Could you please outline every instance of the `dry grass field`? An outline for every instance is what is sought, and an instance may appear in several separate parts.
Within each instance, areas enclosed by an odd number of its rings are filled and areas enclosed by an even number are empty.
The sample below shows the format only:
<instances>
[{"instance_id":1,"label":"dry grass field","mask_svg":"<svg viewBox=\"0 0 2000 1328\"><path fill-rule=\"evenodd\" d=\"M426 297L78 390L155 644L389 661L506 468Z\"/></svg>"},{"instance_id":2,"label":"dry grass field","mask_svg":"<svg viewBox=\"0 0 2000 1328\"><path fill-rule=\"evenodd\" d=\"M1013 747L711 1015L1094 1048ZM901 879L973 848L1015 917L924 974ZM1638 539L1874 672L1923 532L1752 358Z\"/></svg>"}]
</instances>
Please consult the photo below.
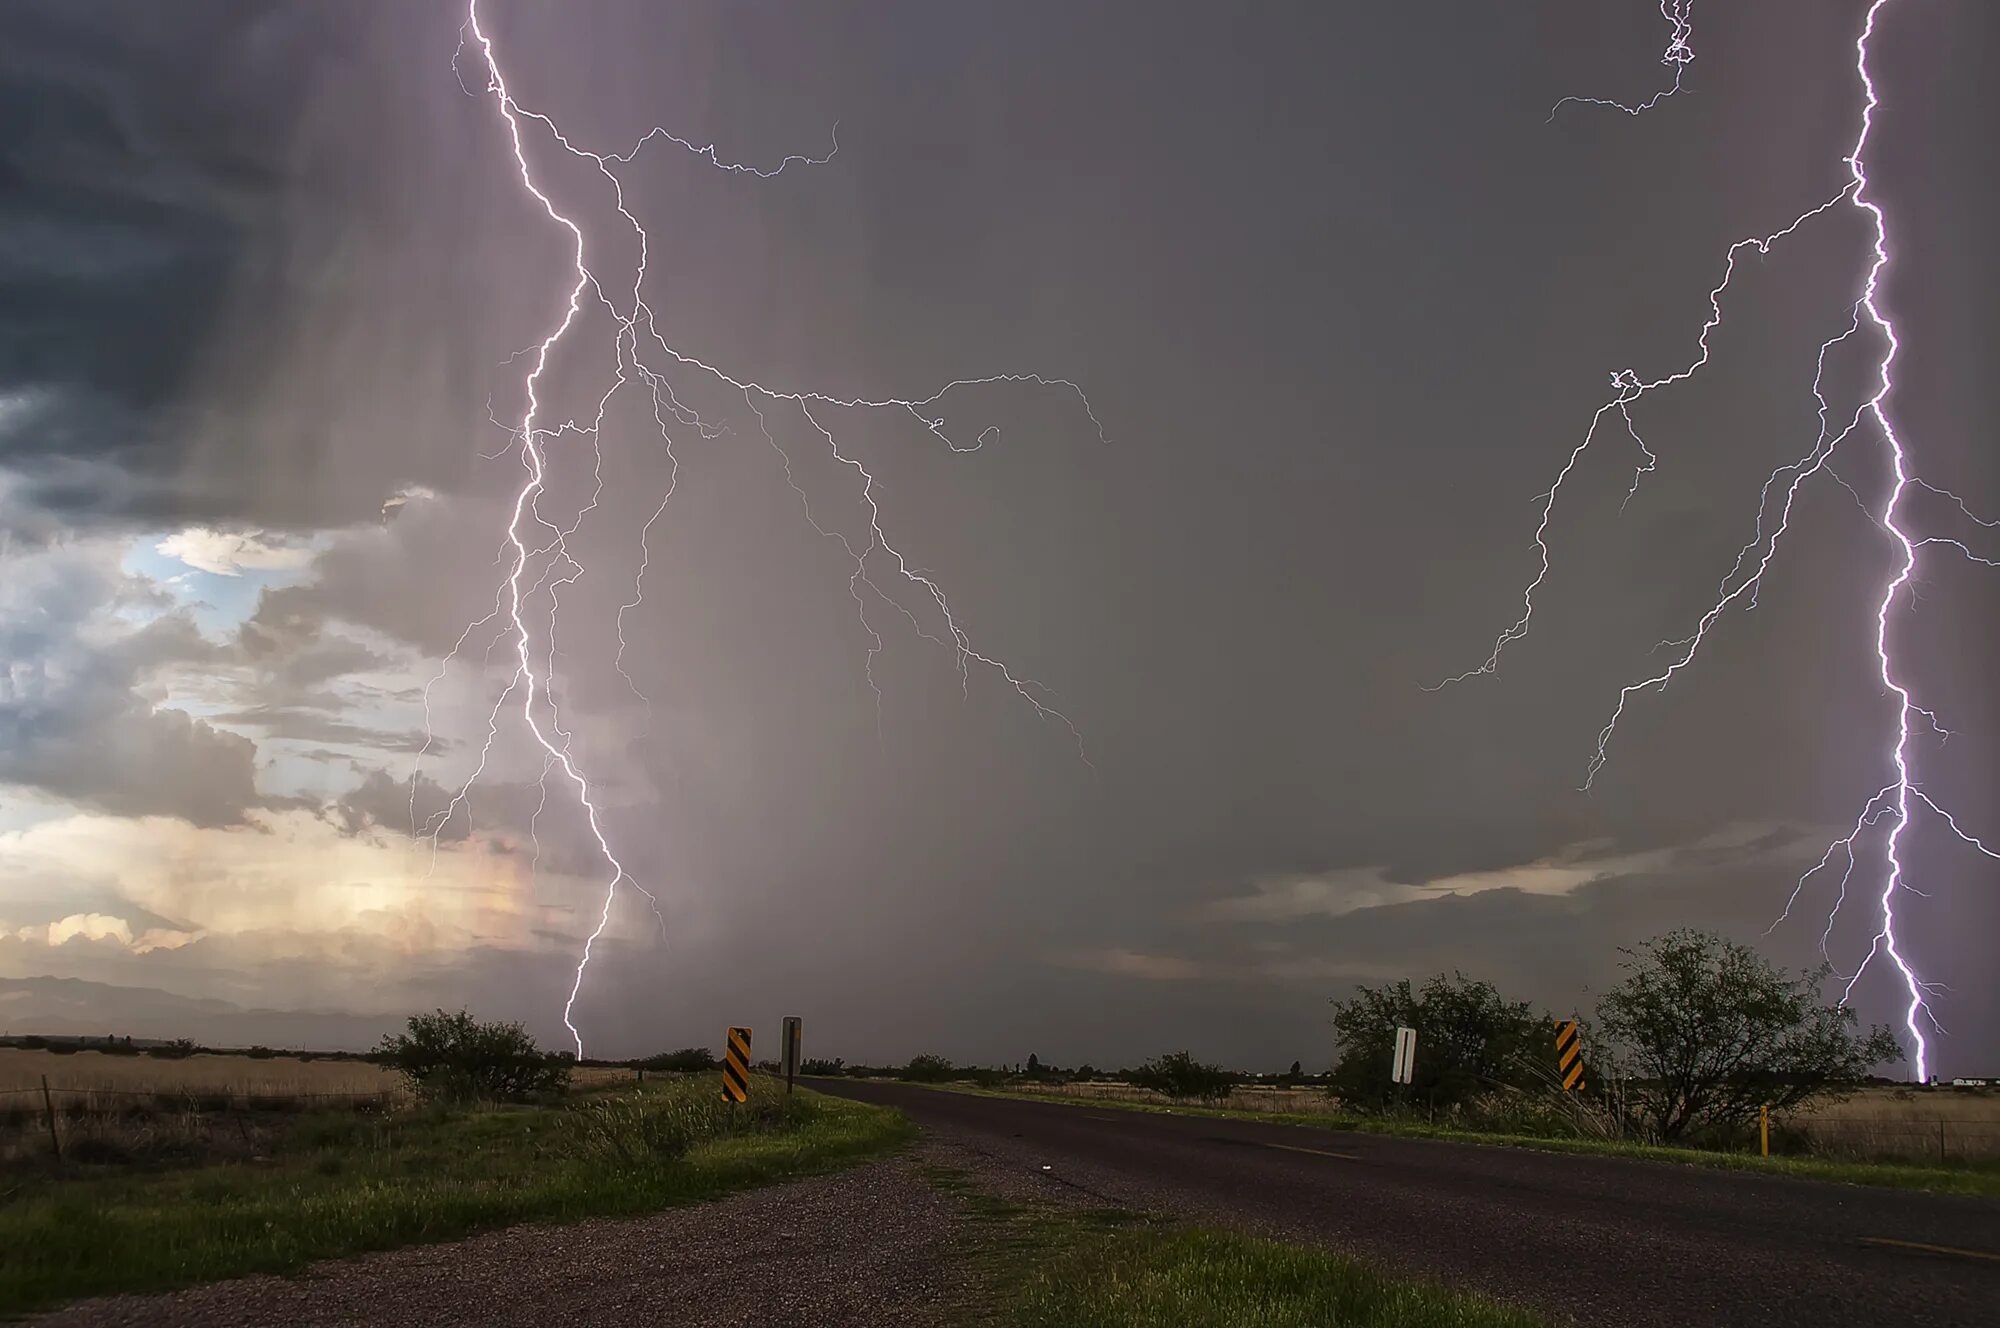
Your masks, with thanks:
<instances>
[{"instance_id":1,"label":"dry grass field","mask_svg":"<svg viewBox=\"0 0 2000 1328\"><path fill-rule=\"evenodd\" d=\"M391 1071L362 1061L302 1060L285 1057L256 1058L240 1055L198 1053L181 1059L111 1054L88 1050L63 1053L23 1048L0 1048L0 1096L11 1098L31 1089L38 1099L43 1076L60 1102L81 1096L108 1098L135 1094L155 1098L233 1099L240 1101L271 1099L393 1098L402 1092L400 1079Z\"/></svg>"},{"instance_id":2,"label":"dry grass field","mask_svg":"<svg viewBox=\"0 0 2000 1328\"><path fill-rule=\"evenodd\" d=\"M2000 1090L1937 1088L1922 1090L1902 1088L1870 1088L1848 1099L1778 1121L1779 1128L1798 1132L1816 1155L1865 1158L1895 1158L1921 1162L1946 1163L2000 1159Z\"/></svg>"},{"instance_id":3,"label":"dry grass field","mask_svg":"<svg viewBox=\"0 0 2000 1328\"><path fill-rule=\"evenodd\" d=\"M0 1165L37 1157L47 1150L47 1109L54 1106L66 1156L112 1160L259 1157L299 1112L346 1111L378 1115L411 1105L413 1098L398 1073L364 1061L205 1053L173 1058L85 1051L63 1052L0 1047ZM632 1070L579 1066L572 1079L577 1087L590 1088L632 1082ZM41 1086L45 1076L50 1090L46 1103Z\"/></svg>"}]
</instances>

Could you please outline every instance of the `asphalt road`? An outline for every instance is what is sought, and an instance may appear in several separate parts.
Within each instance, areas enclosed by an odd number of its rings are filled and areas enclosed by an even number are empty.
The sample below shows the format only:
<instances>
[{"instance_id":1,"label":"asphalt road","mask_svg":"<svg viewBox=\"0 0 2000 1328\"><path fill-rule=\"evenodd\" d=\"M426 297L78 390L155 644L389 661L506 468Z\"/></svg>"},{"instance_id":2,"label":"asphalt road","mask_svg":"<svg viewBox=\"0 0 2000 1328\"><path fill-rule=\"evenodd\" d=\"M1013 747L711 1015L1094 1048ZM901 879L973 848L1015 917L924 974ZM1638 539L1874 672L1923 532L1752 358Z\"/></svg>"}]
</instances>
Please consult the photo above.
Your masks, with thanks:
<instances>
[{"instance_id":1,"label":"asphalt road","mask_svg":"<svg viewBox=\"0 0 2000 1328\"><path fill-rule=\"evenodd\" d=\"M1586 1157L1270 1124L986 1097L896 1084L816 1079L816 1090L899 1107L930 1135L977 1155L987 1167L1024 1172L1106 1204L1162 1211L1340 1249L1592 1326L1709 1326L2000 1325L2000 1201L1757 1176L1673 1164Z\"/></svg>"}]
</instances>

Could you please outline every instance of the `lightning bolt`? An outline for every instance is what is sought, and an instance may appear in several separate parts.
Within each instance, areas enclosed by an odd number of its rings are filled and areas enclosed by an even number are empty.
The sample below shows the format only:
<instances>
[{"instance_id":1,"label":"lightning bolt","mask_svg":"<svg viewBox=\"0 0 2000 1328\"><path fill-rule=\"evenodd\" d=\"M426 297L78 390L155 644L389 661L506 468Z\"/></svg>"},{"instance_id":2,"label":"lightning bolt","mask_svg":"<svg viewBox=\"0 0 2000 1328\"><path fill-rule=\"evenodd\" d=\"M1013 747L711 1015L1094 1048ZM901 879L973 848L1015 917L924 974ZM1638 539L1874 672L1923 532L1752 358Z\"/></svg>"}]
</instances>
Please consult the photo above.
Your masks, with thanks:
<instances>
[{"instance_id":1,"label":"lightning bolt","mask_svg":"<svg viewBox=\"0 0 2000 1328\"><path fill-rule=\"evenodd\" d=\"M797 490L812 528L840 543L854 566L849 585L870 644L863 672L881 710L873 665L883 641L869 620L863 590L894 607L923 638L949 649L967 692L974 665L996 676L1040 717L1060 723L1083 753L1082 737L1070 719L1048 702L1048 690L976 644L936 578L912 565L886 532L874 475L840 444L823 418L833 411L899 411L954 452L975 452L999 433L988 425L967 445L956 440L939 403L961 389L1022 384L1074 394L1102 443L1105 428L1081 388L1067 378L1011 373L956 379L925 397L871 397L775 388L734 376L669 343L644 295L652 241L627 202L621 170L654 140L670 143L723 171L771 179L791 165L822 166L838 152L837 133L826 156L789 155L768 169L722 160L717 150L655 127L624 153L599 153L577 145L547 114L523 106L512 94L476 0L469 0L453 67L465 92L490 98L526 198L564 234L571 257L559 309L548 331L506 363L525 362L519 418L501 426L515 455L523 471L496 560L504 569L490 612L467 626L423 690L427 738L411 780L411 831L430 843L434 868L440 837L462 813L470 822L472 790L487 769L510 700L540 752L543 781L530 832L547 806L549 774L560 772L584 818L607 877L594 925L584 940L562 1016L581 1058L585 1045L574 1011L594 949L607 930L621 886L636 890L660 917L659 902L624 866L605 827L600 797L573 750L573 731L564 727L555 697L556 627L561 589L587 575L570 544L604 491L602 436L613 399L627 387L643 383L668 466L667 488L638 536L638 564L629 598L617 609L614 666L640 700L646 699L626 668L625 616L642 605L654 529L664 516L680 479L674 432L712 441L724 433L675 393L674 374L689 374L741 393L765 439L784 457L786 480ZM474 771L442 808L419 825L417 796L422 760L431 748L430 692L480 630L488 630L487 655L504 640L512 657L510 675L488 715L487 730ZM531 163L530 137L593 166L606 183L612 206L638 245L629 289L610 290L593 265L587 231L574 208L556 201ZM792 475L789 455L772 435L765 411L780 402L793 410L840 466L854 472L867 521L866 538L856 541L820 523ZM611 318L611 380L588 423L550 419L543 400L543 380L552 356L596 307ZM590 440L593 494L566 525L557 525L540 510L560 441ZM529 608L545 597L546 643L538 642ZM484 87L469 86L459 62L473 51ZM914 610L884 588L887 583L915 596ZM920 612L942 625L928 630Z\"/></svg>"},{"instance_id":2,"label":"lightning bolt","mask_svg":"<svg viewBox=\"0 0 2000 1328\"><path fill-rule=\"evenodd\" d=\"M1539 496L1541 515L1533 537L1540 565L1522 596L1522 614L1499 634L1485 661L1437 686L1496 672L1504 648L1528 635L1538 592L1552 566L1547 535L1557 494L1583 457L1608 414L1617 412L1642 455L1627 502L1657 459L1632 422L1631 407L1646 394L1687 380L1710 360L1709 335L1722 320L1721 301L1746 246L1766 255L1777 241L1842 203L1860 213L1871 241L1845 328L1819 344L1811 390L1817 408L1818 432L1804 453L1774 470L1763 484L1754 532L1718 585L1714 601L1684 638L1661 643L1671 657L1663 668L1621 689L1586 769L1583 788L1588 791L1607 762L1609 747L1631 700L1661 690L1694 661L1717 623L1733 605L1751 609L1785 533L1803 485L1822 471L1847 488L1831 464L1838 449L1858 432L1879 439L1891 481L1878 509L1862 503L1863 512L1890 540L1895 566L1872 602L1872 645L1882 686L1895 705L1894 736L1883 761L1893 778L1865 802L1854 823L1796 883L1772 929L1785 921L1810 880L1843 855L1847 863L1820 942L1826 953L1857 865L1857 840L1884 824L1874 933L1861 963L1845 979L1841 1002L1849 1001L1860 978L1879 957L1891 963L1907 997L1902 1013L1919 1082L1929 1078L1930 1049L1925 1027L1942 1032L1926 998L1943 987L1922 978L1897 936L1897 905L1904 894L1926 897L1909 881L1902 855L1915 810L1931 811L1964 845L1997 860L2000 854L1969 832L1919 785L1915 738L1925 733L1949 737L1934 711L1917 703L1896 653L1890 617L1913 584L1920 548L1942 545L1981 565L2000 566L1955 537L1915 532L1904 501L1913 487L1942 496L1983 529L2000 526L1973 513L1958 496L1917 476L1889 408L1901 340L1880 299L1882 279L1892 259L1887 216L1872 194L1866 156L1881 101L1869 59L1878 19L1893 0L1871 0L1853 49L1862 103L1853 145L1843 158L1848 179L1838 192L1767 237L1736 242L1727 253L1721 282L1712 290L1695 360L1682 369L1647 381L1628 369L1612 375L1613 397L1599 408L1547 492ZM1848 418L1836 420L1824 390L1828 354L1852 337L1876 344L1868 395ZM1690 59L1688 3L1669 0L1660 7L1674 30L1665 60L1676 68L1673 86L1637 107L1588 97L1562 100L1612 106L1636 114L1681 89L1681 72Z\"/></svg>"},{"instance_id":3,"label":"lightning bolt","mask_svg":"<svg viewBox=\"0 0 2000 1328\"><path fill-rule=\"evenodd\" d=\"M1551 122L1562 107L1571 103L1614 108L1635 116L1651 109L1663 100L1680 93L1686 68L1695 58L1691 44L1692 30L1690 16L1693 0L1661 0L1660 11L1670 28L1669 40L1660 62L1672 69L1673 79L1671 85L1642 102L1630 105L1614 99L1566 95L1552 106L1548 117Z\"/></svg>"}]
</instances>

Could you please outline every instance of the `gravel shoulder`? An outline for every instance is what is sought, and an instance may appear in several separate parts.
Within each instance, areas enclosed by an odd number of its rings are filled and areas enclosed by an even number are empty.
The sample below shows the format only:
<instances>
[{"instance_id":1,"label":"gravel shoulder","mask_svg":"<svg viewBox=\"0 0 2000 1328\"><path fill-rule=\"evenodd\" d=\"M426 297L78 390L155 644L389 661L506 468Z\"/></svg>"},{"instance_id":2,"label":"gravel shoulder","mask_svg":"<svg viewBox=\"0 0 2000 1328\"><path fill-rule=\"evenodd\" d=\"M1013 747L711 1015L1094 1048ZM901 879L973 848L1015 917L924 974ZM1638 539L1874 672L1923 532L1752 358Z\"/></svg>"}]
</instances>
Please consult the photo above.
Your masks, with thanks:
<instances>
[{"instance_id":1,"label":"gravel shoulder","mask_svg":"<svg viewBox=\"0 0 2000 1328\"><path fill-rule=\"evenodd\" d=\"M80 1301L30 1321L51 1328L244 1328L252 1325L511 1326L591 1325L611 1323L741 1325L769 1328L960 1324L979 1291L962 1248L969 1237L962 1203L926 1182L920 1157L904 1156L641 1218L523 1225L448 1244L421 1246L317 1264L295 1277L250 1277L162 1295L119 1295Z\"/></svg>"}]
</instances>

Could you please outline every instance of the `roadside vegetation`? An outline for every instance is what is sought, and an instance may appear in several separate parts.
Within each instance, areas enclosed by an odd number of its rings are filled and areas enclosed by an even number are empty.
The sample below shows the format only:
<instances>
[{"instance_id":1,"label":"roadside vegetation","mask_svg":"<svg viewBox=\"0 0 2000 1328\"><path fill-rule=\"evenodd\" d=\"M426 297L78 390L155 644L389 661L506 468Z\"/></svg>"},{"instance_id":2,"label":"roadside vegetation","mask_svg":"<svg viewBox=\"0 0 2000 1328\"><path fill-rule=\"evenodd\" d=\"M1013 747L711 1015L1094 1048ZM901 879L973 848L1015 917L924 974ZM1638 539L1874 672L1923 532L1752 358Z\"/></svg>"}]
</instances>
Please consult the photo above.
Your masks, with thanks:
<instances>
[{"instance_id":1,"label":"roadside vegetation","mask_svg":"<svg viewBox=\"0 0 2000 1328\"><path fill-rule=\"evenodd\" d=\"M1118 1209L1077 1210L1010 1203L976 1190L961 1173L933 1168L931 1183L956 1194L974 1216L974 1262L986 1291L980 1321L1017 1328L1150 1328L1165 1323L1187 1328L1325 1328L1546 1328L1544 1319L1477 1295L1458 1293L1430 1282L1388 1275L1361 1261L1322 1250L1205 1227L1181 1225Z\"/></svg>"},{"instance_id":2,"label":"roadside vegetation","mask_svg":"<svg viewBox=\"0 0 2000 1328\"><path fill-rule=\"evenodd\" d=\"M801 1091L788 1098L781 1082L754 1075L747 1105L724 1104L718 1074L623 1074L619 1082L580 1087L567 1082L570 1067L521 1045L515 1030L456 1016L420 1016L411 1022L402 1073L418 1091L370 1108L282 1113L191 1112L202 1129L180 1126L170 1148L146 1149L131 1135L117 1149L70 1148L61 1163L49 1152L14 1151L0 1178L0 1314L21 1313L98 1292L158 1290L255 1272L289 1273L316 1259L443 1240L522 1221L637 1214L834 1167L884 1150L906 1138L908 1126L893 1112ZM491 1075L469 1053L481 1046L501 1059ZM201 1147L209 1134L223 1141L240 1133L239 1148ZM72 1144L89 1136L61 1118L57 1126Z\"/></svg>"}]
</instances>

